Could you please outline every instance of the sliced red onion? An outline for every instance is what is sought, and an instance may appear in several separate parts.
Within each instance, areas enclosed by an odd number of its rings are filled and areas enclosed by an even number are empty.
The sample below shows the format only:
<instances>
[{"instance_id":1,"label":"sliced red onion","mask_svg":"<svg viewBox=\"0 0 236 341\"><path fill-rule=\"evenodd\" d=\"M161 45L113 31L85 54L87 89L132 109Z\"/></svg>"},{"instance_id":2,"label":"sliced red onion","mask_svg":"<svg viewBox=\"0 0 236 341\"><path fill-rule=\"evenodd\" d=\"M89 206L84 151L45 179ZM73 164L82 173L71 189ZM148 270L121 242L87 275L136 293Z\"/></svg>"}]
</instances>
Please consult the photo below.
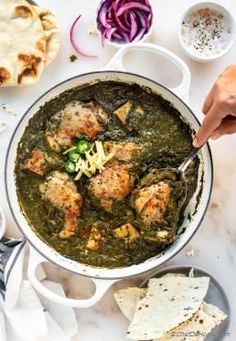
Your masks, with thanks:
<instances>
[{"instance_id":1,"label":"sliced red onion","mask_svg":"<svg viewBox=\"0 0 236 341\"><path fill-rule=\"evenodd\" d=\"M125 0L105 0L102 5L98 13L97 21L98 29L100 30L102 38L102 45L105 39L112 41L117 41L121 43L126 43L140 40L144 34L148 32L150 28L152 20L152 10L148 0L135 0L128 2Z\"/></svg>"},{"instance_id":2,"label":"sliced red onion","mask_svg":"<svg viewBox=\"0 0 236 341\"><path fill-rule=\"evenodd\" d=\"M147 18L149 22L152 20L152 13L149 13L148 17Z\"/></svg>"},{"instance_id":3,"label":"sliced red onion","mask_svg":"<svg viewBox=\"0 0 236 341\"><path fill-rule=\"evenodd\" d=\"M106 38L109 40L111 40L112 36L117 30L117 28L113 28L115 27L111 28L111 29L107 31Z\"/></svg>"},{"instance_id":4,"label":"sliced red onion","mask_svg":"<svg viewBox=\"0 0 236 341\"><path fill-rule=\"evenodd\" d=\"M118 7L119 1L120 0L114 0L112 4L112 7L115 12L116 12Z\"/></svg>"},{"instance_id":5,"label":"sliced red onion","mask_svg":"<svg viewBox=\"0 0 236 341\"><path fill-rule=\"evenodd\" d=\"M113 37L118 40L121 41L123 41L124 38L118 33L117 32L113 34Z\"/></svg>"},{"instance_id":6,"label":"sliced red onion","mask_svg":"<svg viewBox=\"0 0 236 341\"><path fill-rule=\"evenodd\" d=\"M121 34L123 37L126 43L127 41L127 43L130 42L130 38L129 35L124 32L121 32Z\"/></svg>"},{"instance_id":7,"label":"sliced red onion","mask_svg":"<svg viewBox=\"0 0 236 341\"><path fill-rule=\"evenodd\" d=\"M109 19L107 19L107 23L111 26L113 25L113 19L111 18Z\"/></svg>"},{"instance_id":8,"label":"sliced red onion","mask_svg":"<svg viewBox=\"0 0 236 341\"><path fill-rule=\"evenodd\" d=\"M134 9L137 8L142 9L142 10L147 12L150 13L150 7L149 7L138 2L130 2L119 8L116 14L118 16L122 15L124 12L130 9Z\"/></svg>"},{"instance_id":9,"label":"sliced red onion","mask_svg":"<svg viewBox=\"0 0 236 341\"><path fill-rule=\"evenodd\" d=\"M132 12L130 12L131 23L130 36L130 41L132 41L135 37L137 35L138 27L136 17L134 13Z\"/></svg>"},{"instance_id":10,"label":"sliced red onion","mask_svg":"<svg viewBox=\"0 0 236 341\"><path fill-rule=\"evenodd\" d=\"M146 29L144 28L140 30L138 34L133 41L136 42L140 41L139 40L143 38L144 34L146 33Z\"/></svg>"},{"instance_id":11,"label":"sliced red onion","mask_svg":"<svg viewBox=\"0 0 236 341\"><path fill-rule=\"evenodd\" d=\"M95 58L99 56L96 55L92 55L84 51L77 45L74 35L75 30L76 26L77 23L82 16L83 15L79 15L75 20L72 25L70 29L70 41L73 47L78 53L87 57Z\"/></svg>"},{"instance_id":12,"label":"sliced red onion","mask_svg":"<svg viewBox=\"0 0 236 341\"><path fill-rule=\"evenodd\" d=\"M114 25L119 29L121 30L119 31L124 31L128 33L129 33L130 29L129 31L129 28L126 27L116 15L114 12L112 13L113 23L117 24L118 25Z\"/></svg>"},{"instance_id":13,"label":"sliced red onion","mask_svg":"<svg viewBox=\"0 0 236 341\"><path fill-rule=\"evenodd\" d=\"M102 34L102 38L101 41L102 47L105 47L105 39L107 38L107 34L109 30L107 27L103 32Z\"/></svg>"},{"instance_id":14,"label":"sliced red onion","mask_svg":"<svg viewBox=\"0 0 236 341\"><path fill-rule=\"evenodd\" d=\"M105 1L102 5L101 9L99 10L98 17L101 23L104 27L108 28L112 27L108 24L107 23L107 17L106 19L108 12L109 14L109 10L111 5L110 6L110 1Z\"/></svg>"},{"instance_id":15,"label":"sliced red onion","mask_svg":"<svg viewBox=\"0 0 236 341\"><path fill-rule=\"evenodd\" d=\"M142 15L141 13L137 13L137 17L138 16L141 27L141 28L145 28L148 27L150 28L151 24L150 26L150 21L149 21L147 16L142 16Z\"/></svg>"},{"instance_id":16,"label":"sliced red onion","mask_svg":"<svg viewBox=\"0 0 236 341\"><path fill-rule=\"evenodd\" d=\"M124 18L126 25L126 26L130 27L131 26L131 22L130 17L128 13L129 12L125 12L124 14Z\"/></svg>"}]
</instances>

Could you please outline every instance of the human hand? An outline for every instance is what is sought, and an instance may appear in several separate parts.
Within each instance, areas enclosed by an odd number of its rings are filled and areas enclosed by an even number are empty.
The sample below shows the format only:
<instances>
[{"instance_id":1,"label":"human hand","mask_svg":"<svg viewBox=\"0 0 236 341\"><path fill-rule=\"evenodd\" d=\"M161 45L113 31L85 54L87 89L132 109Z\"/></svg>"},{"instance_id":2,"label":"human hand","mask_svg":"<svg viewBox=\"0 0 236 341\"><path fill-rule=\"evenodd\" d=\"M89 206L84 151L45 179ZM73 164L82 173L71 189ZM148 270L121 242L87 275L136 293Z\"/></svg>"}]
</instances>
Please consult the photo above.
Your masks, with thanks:
<instances>
[{"instance_id":1,"label":"human hand","mask_svg":"<svg viewBox=\"0 0 236 341\"><path fill-rule=\"evenodd\" d=\"M196 147L202 146L209 138L216 139L225 134L229 134L236 133L236 65L232 65L227 67L224 72L220 75L215 83L205 101L203 107L203 112L205 116L204 120L196 135L193 145Z\"/></svg>"}]
</instances>

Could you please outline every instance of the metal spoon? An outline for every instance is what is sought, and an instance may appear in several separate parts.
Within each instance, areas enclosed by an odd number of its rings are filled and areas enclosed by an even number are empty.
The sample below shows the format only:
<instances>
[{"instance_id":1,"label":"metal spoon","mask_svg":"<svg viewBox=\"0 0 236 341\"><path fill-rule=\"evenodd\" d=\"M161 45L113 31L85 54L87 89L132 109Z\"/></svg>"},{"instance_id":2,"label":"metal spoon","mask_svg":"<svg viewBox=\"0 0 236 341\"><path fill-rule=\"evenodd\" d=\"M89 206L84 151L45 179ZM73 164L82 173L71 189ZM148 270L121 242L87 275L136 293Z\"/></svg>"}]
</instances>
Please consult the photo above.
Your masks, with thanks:
<instances>
[{"instance_id":1,"label":"metal spoon","mask_svg":"<svg viewBox=\"0 0 236 341\"><path fill-rule=\"evenodd\" d=\"M202 147L198 148L193 148L190 153L185 159L182 163L178 168L163 168L158 170L162 171L164 170L168 170L171 172L176 174L177 175L177 179L179 179L183 180L185 188L184 193L185 191L184 197L183 195L182 206L183 206L186 200L188 192L188 188L187 183L185 176L185 172L188 167L190 164L194 159L199 152Z\"/></svg>"},{"instance_id":2,"label":"metal spoon","mask_svg":"<svg viewBox=\"0 0 236 341\"><path fill-rule=\"evenodd\" d=\"M190 164L194 159L198 153L200 151L201 147L197 148L193 148L189 155L186 158L182 163L176 170L177 173L181 175L181 177L184 177L184 173Z\"/></svg>"},{"instance_id":3,"label":"metal spoon","mask_svg":"<svg viewBox=\"0 0 236 341\"><path fill-rule=\"evenodd\" d=\"M201 147L197 148L193 148L190 153L185 159L182 163L178 168L172 168L172 172L174 172L184 181L185 187L185 194L182 203L184 204L187 197L188 191L187 180L186 182L185 172L191 163L200 151Z\"/></svg>"}]
</instances>

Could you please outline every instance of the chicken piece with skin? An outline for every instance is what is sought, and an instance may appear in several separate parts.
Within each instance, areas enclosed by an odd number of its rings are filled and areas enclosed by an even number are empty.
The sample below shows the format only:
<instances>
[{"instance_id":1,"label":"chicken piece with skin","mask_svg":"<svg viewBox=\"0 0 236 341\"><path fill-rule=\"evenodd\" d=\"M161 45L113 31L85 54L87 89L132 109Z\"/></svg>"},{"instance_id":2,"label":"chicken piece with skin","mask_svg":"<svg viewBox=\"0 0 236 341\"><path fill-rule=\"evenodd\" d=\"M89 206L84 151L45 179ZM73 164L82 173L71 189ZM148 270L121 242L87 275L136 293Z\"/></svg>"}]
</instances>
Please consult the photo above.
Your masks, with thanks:
<instances>
[{"instance_id":1,"label":"chicken piece with skin","mask_svg":"<svg viewBox=\"0 0 236 341\"><path fill-rule=\"evenodd\" d=\"M148 187L145 187L137 191L135 195L135 199L133 203L134 207L144 223L149 224L156 222L161 222L170 198L171 188L169 184L164 182L165 181L161 181L156 184L154 184Z\"/></svg>"},{"instance_id":2,"label":"chicken piece with skin","mask_svg":"<svg viewBox=\"0 0 236 341\"><path fill-rule=\"evenodd\" d=\"M40 184L39 188L43 199L48 201L55 207L59 210L64 213L65 222L64 223L64 229L59 233L60 238L65 239L69 238L75 234L75 230L78 226L78 222L77 218L79 217L81 211L82 201L82 197L78 191L75 184L69 177L66 173L56 171L50 174L44 183Z\"/></svg>"},{"instance_id":3,"label":"chicken piece with skin","mask_svg":"<svg viewBox=\"0 0 236 341\"><path fill-rule=\"evenodd\" d=\"M28 170L35 174L40 176L44 175L47 168L47 160L45 155L40 149L36 148L32 151L32 152L30 156L23 165L22 168L26 170Z\"/></svg>"},{"instance_id":4,"label":"chicken piece with skin","mask_svg":"<svg viewBox=\"0 0 236 341\"><path fill-rule=\"evenodd\" d=\"M129 194L132 190L134 186L133 165L133 161L141 147L137 144L130 142L120 142L110 141L104 143L104 148L105 152L109 154L113 154L113 158L103 171L95 177L90 180L89 191L91 197L96 199L101 207L108 212L112 212L113 204L119 202L125 199Z\"/></svg>"},{"instance_id":5,"label":"chicken piece with skin","mask_svg":"<svg viewBox=\"0 0 236 341\"><path fill-rule=\"evenodd\" d=\"M49 122L46 132L46 139L51 149L58 152L69 147L73 144L75 138L82 135L86 136L90 140L95 140L99 133L103 132L103 126L106 122L108 117L101 107L92 103L84 104L78 101L74 101L67 104L64 109L52 117Z\"/></svg>"},{"instance_id":6,"label":"chicken piece with skin","mask_svg":"<svg viewBox=\"0 0 236 341\"><path fill-rule=\"evenodd\" d=\"M111 213L112 209L113 203L121 201L127 197L130 192L133 188L134 184L134 178L130 170L130 166L128 164L122 163L113 162L106 167L101 173L94 177L90 181L89 188L89 192L90 198L93 198L100 203L99 204L102 208Z\"/></svg>"}]
</instances>

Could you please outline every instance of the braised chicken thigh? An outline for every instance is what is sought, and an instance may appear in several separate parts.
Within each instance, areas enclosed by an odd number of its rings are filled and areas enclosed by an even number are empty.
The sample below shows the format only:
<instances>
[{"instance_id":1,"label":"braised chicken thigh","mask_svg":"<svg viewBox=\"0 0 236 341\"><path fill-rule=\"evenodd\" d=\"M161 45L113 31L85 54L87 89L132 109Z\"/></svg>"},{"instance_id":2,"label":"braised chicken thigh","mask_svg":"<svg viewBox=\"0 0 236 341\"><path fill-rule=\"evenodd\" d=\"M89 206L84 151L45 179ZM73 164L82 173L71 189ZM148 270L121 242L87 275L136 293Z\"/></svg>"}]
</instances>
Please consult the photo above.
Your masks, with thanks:
<instances>
[{"instance_id":1,"label":"braised chicken thigh","mask_svg":"<svg viewBox=\"0 0 236 341\"><path fill-rule=\"evenodd\" d=\"M103 129L103 127L107 120L107 115L101 107L94 104L93 103L83 104L77 101L72 101L66 105L64 109L52 117L49 122L47 128L45 135L47 141L51 149L58 152L65 148L69 147L73 142L75 138L84 135L90 140L94 140Z\"/></svg>"},{"instance_id":2,"label":"braised chicken thigh","mask_svg":"<svg viewBox=\"0 0 236 341\"><path fill-rule=\"evenodd\" d=\"M65 240L75 234L75 230L78 226L78 218L80 214L82 203L82 197L78 191L75 184L69 177L66 173L55 171L47 177L46 181L39 186L40 191L43 199L48 201L59 210L64 213L65 218L64 229L60 233L60 237Z\"/></svg>"}]
</instances>

